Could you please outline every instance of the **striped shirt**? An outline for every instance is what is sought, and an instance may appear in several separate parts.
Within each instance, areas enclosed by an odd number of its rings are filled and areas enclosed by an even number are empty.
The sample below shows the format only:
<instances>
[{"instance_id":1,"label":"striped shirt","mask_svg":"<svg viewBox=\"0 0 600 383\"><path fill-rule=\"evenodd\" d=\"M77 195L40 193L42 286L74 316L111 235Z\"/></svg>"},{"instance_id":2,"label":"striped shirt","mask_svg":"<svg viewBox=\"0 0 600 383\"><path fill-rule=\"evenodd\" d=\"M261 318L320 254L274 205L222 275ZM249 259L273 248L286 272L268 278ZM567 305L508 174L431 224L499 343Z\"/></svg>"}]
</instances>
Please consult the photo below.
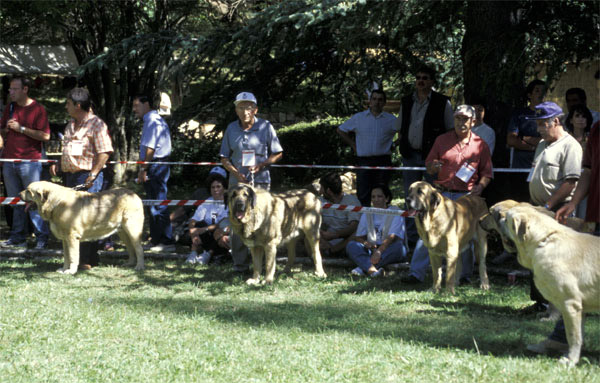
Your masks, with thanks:
<instances>
[{"instance_id":1,"label":"striped shirt","mask_svg":"<svg viewBox=\"0 0 600 383\"><path fill-rule=\"evenodd\" d=\"M63 152L61 158L61 168L63 172L73 173L81 171L88 171L92 170L94 157L100 153L112 153L113 149L111 139L108 133L107 125L97 116L90 113L76 128L76 121L72 119L65 129L63 144Z\"/></svg>"}]
</instances>

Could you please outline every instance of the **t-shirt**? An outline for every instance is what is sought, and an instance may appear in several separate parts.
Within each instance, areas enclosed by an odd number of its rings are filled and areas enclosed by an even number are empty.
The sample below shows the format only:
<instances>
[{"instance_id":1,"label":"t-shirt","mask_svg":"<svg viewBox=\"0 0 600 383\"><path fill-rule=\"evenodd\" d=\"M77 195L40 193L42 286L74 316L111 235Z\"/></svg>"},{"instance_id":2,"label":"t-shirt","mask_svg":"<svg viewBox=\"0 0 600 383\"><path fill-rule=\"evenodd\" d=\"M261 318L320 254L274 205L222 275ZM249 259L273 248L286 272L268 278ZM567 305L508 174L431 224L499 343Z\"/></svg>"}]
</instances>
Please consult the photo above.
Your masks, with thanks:
<instances>
[{"instance_id":1,"label":"t-shirt","mask_svg":"<svg viewBox=\"0 0 600 383\"><path fill-rule=\"evenodd\" d=\"M528 120L527 117L535 116L535 111L529 108L523 108L512 115L507 131L513 133L517 133L518 137L530 136L533 137L540 137L535 120ZM521 150L513 148L513 152L511 166L513 168L530 168L534 157L534 151Z\"/></svg>"},{"instance_id":2,"label":"t-shirt","mask_svg":"<svg viewBox=\"0 0 600 383\"><path fill-rule=\"evenodd\" d=\"M368 213L363 213L360 219L355 236L368 236L368 225L367 214L373 214L373 220L376 236L376 244L379 245L386 239L383 236L383 231L387 215ZM393 216L393 218L387 235L393 234L397 236L402 242L405 237L405 220L403 216Z\"/></svg>"},{"instance_id":3,"label":"t-shirt","mask_svg":"<svg viewBox=\"0 0 600 383\"><path fill-rule=\"evenodd\" d=\"M20 125L30 129L39 130L44 132L50 134L50 129L46 111L42 105L33 99L32 103L26 106L20 106L16 103L12 103L6 106L0 124L1 129L5 129L9 119L14 119L18 121ZM4 140L4 149L2 153L2 158L29 159L41 159L42 155L42 142L32 138L22 133L9 129ZM12 108L12 118L10 111Z\"/></svg>"},{"instance_id":4,"label":"t-shirt","mask_svg":"<svg viewBox=\"0 0 600 383\"><path fill-rule=\"evenodd\" d=\"M228 215L226 206L223 204L209 203L205 203L198 206L195 213L191 219L197 222L204 221L208 225L216 224ZM214 201L214 197L209 197L206 201Z\"/></svg>"},{"instance_id":5,"label":"t-shirt","mask_svg":"<svg viewBox=\"0 0 600 383\"><path fill-rule=\"evenodd\" d=\"M476 134L481 138L487 143L490 150L490 154L493 155L495 144L495 133L493 129L488 125L483 123L479 125L472 128L472 132Z\"/></svg>"}]
</instances>

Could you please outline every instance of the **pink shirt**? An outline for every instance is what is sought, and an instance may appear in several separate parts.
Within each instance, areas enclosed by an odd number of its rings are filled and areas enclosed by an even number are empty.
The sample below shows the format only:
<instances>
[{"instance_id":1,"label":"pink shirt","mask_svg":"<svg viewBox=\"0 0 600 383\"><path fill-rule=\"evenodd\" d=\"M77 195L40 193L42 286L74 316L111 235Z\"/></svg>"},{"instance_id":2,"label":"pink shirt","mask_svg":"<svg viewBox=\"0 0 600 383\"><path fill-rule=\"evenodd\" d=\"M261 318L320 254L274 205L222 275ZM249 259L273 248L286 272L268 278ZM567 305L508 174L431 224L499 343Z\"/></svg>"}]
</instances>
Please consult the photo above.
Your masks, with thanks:
<instances>
[{"instance_id":1,"label":"pink shirt","mask_svg":"<svg viewBox=\"0 0 600 383\"><path fill-rule=\"evenodd\" d=\"M451 190L464 191L470 191L478 182L482 177L493 178L493 171L490 151L488 145L476 134L470 133L469 141L465 144L461 144L454 130L438 136L431 150L426 159L426 165L434 160L441 160L443 164L437 176L437 181L433 182ZM455 175L466 162L476 170L466 184Z\"/></svg>"}]
</instances>

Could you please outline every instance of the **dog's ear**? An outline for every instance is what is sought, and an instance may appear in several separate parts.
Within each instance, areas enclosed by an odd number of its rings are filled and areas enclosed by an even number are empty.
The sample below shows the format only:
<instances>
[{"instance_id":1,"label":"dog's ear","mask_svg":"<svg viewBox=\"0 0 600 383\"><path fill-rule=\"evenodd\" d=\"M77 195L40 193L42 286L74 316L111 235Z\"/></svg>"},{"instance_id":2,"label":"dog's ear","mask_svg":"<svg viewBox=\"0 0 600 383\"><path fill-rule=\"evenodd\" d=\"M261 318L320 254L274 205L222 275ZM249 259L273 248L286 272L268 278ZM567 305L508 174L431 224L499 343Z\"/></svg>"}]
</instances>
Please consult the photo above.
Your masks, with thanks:
<instances>
[{"instance_id":1,"label":"dog's ear","mask_svg":"<svg viewBox=\"0 0 600 383\"><path fill-rule=\"evenodd\" d=\"M226 208L228 205L228 196L229 192L227 191L226 190L223 197L224 199L223 201Z\"/></svg>"},{"instance_id":2,"label":"dog's ear","mask_svg":"<svg viewBox=\"0 0 600 383\"><path fill-rule=\"evenodd\" d=\"M523 239L527 231L526 221L522 220L521 214L512 214L511 215L509 211L506 218L509 225L509 228L518 238Z\"/></svg>"},{"instance_id":3,"label":"dog's ear","mask_svg":"<svg viewBox=\"0 0 600 383\"><path fill-rule=\"evenodd\" d=\"M252 187L248 187L249 196L251 208L254 209L256 204L256 193Z\"/></svg>"},{"instance_id":4,"label":"dog's ear","mask_svg":"<svg viewBox=\"0 0 600 383\"><path fill-rule=\"evenodd\" d=\"M479 221L479 225L486 231L488 232L497 228L496 222L492 214L488 213L481 217Z\"/></svg>"},{"instance_id":5,"label":"dog's ear","mask_svg":"<svg viewBox=\"0 0 600 383\"><path fill-rule=\"evenodd\" d=\"M433 190L430 195L430 210L435 210L441 202L442 200L440 193L435 190Z\"/></svg>"}]
</instances>

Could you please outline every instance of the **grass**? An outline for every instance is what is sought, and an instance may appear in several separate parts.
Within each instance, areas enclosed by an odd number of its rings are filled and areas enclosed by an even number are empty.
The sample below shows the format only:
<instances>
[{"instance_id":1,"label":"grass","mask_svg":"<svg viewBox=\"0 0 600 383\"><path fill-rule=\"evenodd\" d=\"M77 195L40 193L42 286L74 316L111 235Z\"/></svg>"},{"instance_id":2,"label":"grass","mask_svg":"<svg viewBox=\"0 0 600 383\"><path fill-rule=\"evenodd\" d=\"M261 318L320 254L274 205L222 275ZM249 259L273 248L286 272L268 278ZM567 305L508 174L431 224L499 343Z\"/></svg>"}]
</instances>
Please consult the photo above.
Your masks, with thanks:
<instances>
[{"instance_id":1,"label":"grass","mask_svg":"<svg viewBox=\"0 0 600 383\"><path fill-rule=\"evenodd\" d=\"M121 260L106 258L100 268L71 277L55 273L61 262L60 258L16 260L0 257L0 382L420 382L600 382L600 321L598 316L587 317L584 356L576 368L569 369L558 364L555 358L527 355L524 350L526 344L539 341L551 331L553 324L536 321L532 315L521 315L518 310L529 304L526 285L508 286L495 279L491 291L483 292L472 286L459 287L456 296L434 295L423 287L415 290L401 285L396 274L379 280L359 279L348 276L348 270L328 268L328 279L315 278L308 267L291 275L282 275L280 266L276 284L258 288L244 285L245 276L230 271L230 265L187 266L178 261L148 259L146 272L138 273L118 266Z\"/></svg>"}]
</instances>

